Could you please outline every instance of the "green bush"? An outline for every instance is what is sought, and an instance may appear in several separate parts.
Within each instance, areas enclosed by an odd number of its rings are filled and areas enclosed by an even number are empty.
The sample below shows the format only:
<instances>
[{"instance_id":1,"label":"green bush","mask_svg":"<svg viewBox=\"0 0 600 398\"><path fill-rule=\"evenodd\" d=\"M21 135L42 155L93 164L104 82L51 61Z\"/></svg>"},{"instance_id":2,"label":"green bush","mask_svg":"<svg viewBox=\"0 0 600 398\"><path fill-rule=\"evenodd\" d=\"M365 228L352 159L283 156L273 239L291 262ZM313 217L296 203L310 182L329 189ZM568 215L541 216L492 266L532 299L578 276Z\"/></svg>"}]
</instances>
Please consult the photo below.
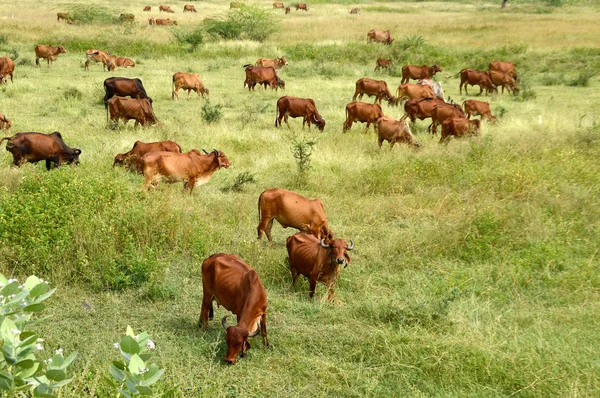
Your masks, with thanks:
<instances>
[{"instance_id":1,"label":"green bush","mask_svg":"<svg viewBox=\"0 0 600 398\"><path fill-rule=\"evenodd\" d=\"M120 12L114 11L107 7L88 4L79 4L77 5L72 5L69 9L69 14L72 21L76 24L111 24L119 22L119 18Z\"/></svg>"},{"instance_id":2,"label":"green bush","mask_svg":"<svg viewBox=\"0 0 600 398\"><path fill-rule=\"evenodd\" d=\"M171 31L175 39L175 41L182 45L189 46L189 51L192 52L198 48L199 46L203 44L203 39L204 29L202 25L198 25L192 30L186 30L181 28L177 29L172 29Z\"/></svg>"},{"instance_id":3,"label":"green bush","mask_svg":"<svg viewBox=\"0 0 600 398\"><path fill-rule=\"evenodd\" d=\"M589 81L592 77L596 75L596 73L590 70L582 70L584 71L580 71L576 77L572 79L567 82L567 85L573 87L585 87L589 86Z\"/></svg>"},{"instance_id":4,"label":"green bush","mask_svg":"<svg viewBox=\"0 0 600 398\"><path fill-rule=\"evenodd\" d=\"M211 123L215 123L221 120L223 113L221 104L212 105L208 99L202 107L201 115L203 120L210 124Z\"/></svg>"},{"instance_id":5,"label":"green bush","mask_svg":"<svg viewBox=\"0 0 600 398\"><path fill-rule=\"evenodd\" d=\"M71 99L80 100L83 98L83 94L78 88L74 87L67 87L66 89L65 87L63 94L64 98L68 100Z\"/></svg>"},{"instance_id":6,"label":"green bush","mask_svg":"<svg viewBox=\"0 0 600 398\"><path fill-rule=\"evenodd\" d=\"M229 40L234 39L247 39L262 42L279 29L279 26L273 15L266 9L260 7L243 5L241 8L230 10L229 14L224 18L216 19L206 19L204 22L204 28L207 33L216 38L220 38Z\"/></svg>"}]
</instances>

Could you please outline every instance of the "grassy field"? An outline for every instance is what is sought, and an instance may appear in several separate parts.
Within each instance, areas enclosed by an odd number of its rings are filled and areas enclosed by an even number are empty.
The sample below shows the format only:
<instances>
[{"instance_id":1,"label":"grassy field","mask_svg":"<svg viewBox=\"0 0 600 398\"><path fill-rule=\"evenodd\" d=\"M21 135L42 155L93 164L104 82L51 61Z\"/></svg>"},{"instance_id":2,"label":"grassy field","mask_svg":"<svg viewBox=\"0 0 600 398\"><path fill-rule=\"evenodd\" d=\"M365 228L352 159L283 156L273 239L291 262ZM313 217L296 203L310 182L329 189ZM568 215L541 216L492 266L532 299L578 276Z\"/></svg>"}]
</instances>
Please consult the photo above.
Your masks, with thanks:
<instances>
[{"instance_id":1,"label":"grassy field","mask_svg":"<svg viewBox=\"0 0 600 398\"><path fill-rule=\"evenodd\" d=\"M546 2L513 2L501 13L498 1L315 3L307 13L272 11L281 29L265 42L209 40L192 52L176 41L168 28L147 26L144 19L165 15L140 11L147 2L99 2L118 11L133 12L140 21L133 26L57 24L55 14L71 5L29 0L4 5L0 17L0 55L17 55L14 83L0 86L0 109L13 123L12 131L61 132L67 144L82 149L81 165L46 171L43 164L11 168L12 156L2 149L0 156L0 272L21 278L34 273L59 288L44 314L51 316L39 324L48 351L59 347L80 353L72 369L74 381L62 389L61 397L114 396L103 379L117 353L112 347L128 326L148 332L157 345L156 360L167 371L156 389L167 397L220 396L474 396L590 397L600 395L600 272L600 175L597 168L600 149L600 7L584 1L564 7L549 7ZM343 135L344 107L352 98L355 80L365 76L386 80L394 89L399 84L401 64L439 63L445 71L437 75L448 95L458 103L475 96L459 95L457 73L464 67L486 68L493 59L513 60L523 79L521 95L484 97L500 120L494 125L484 123L482 137L441 144L426 131L428 123L419 120L412 128L422 147L418 152L401 145L378 150L375 135L359 123ZM302 281L292 290L284 239L293 231L273 225L274 247L256 239L258 196L264 189L282 187L322 200L335 236L356 241L350 265L340 273L334 303L327 302L324 286L318 286L314 302L308 299L308 282ZM236 253L257 270L269 296L268 327L271 351L256 338L247 357L228 367L223 360L227 348L219 321L228 312L219 307L205 334L196 328L202 296L200 267L203 259L216 252ZM142 193L143 177L111 166L115 154L128 151L136 140L149 141L172 139L183 147L223 150L233 164L189 196L178 183ZM135 130L132 122L113 131L106 125L102 81L109 76L141 77L161 125ZM276 101L282 94L313 98L327 123L324 133L302 131L300 119L290 119L291 129L274 127ZM171 76L178 71L199 73L210 92L210 104L223 106L221 121L210 125L200 117L205 100L193 94L190 100L171 101ZM244 64L285 54L290 64L279 74L286 82L285 92L243 89ZM100 48L136 60L136 68L106 73L98 63L83 71L86 48ZM170 3L183 30L191 29L205 17L228 13L228 1L194 1L198 14L182 14L183 2ZM299 180L291 145L293 140L317 139L307 180ZM69 50L50 67L35 68L34 45L63 44ZM395 40L392 46L366 45L366 31L389 28ZM377 56L393 58L398 68L390 74L373 72ZM257 183L244 185L242 192L227 191L238 174L252 172ZM399 119L402 110L385 105L384 113ZM356 4L364 10L360 17L347 13ZM269 9L271 2L254 3Z\"/></svg>"}]
</instances>

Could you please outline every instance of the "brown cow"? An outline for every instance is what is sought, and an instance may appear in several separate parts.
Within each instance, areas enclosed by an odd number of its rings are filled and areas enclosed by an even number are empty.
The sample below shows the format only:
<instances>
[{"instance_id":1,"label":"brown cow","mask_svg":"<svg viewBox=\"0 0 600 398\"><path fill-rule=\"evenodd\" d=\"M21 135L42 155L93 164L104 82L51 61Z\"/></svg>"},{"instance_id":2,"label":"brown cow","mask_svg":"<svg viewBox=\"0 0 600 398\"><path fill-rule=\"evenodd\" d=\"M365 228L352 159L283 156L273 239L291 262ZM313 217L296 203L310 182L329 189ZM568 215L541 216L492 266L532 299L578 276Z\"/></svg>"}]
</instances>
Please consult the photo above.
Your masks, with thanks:
<instances>
[{"instance_id":1,"label":"brown cow","mask_svg":"<svg viewBox=\"0 0 600 398\"><path fill-rule=\"evenodd\" d=\"M354 243L351 239L349 246L345 240L339 239L319 239L312 235L302 233L298 233L287 238L286 245L288 252L290 269L292 276L292 284L294 285L300 274L309 279L309 297L313 299L317 281L327 285L329 291L328 296L328 301L334 297L336 280L339 274L341 265L344 264L346 268L350 261L348 252L354 249Z\"/></svg>"},{"instance_id":2,"label":"brown cow","mask_svg":"<svg viewBox=\"0 0 600 398\"><path fill-rule=\"evenodd\" d=\"M114 66L122 67L124 68L135 67L135 62L132 60L128 58L124 57L110 56L111 61L112 66L113 64L113 69L114 71Z\"/></svg>"},{"instance_id":3,"label":"brown cow","mask_svg":"<svg viewBox=\"0 0 600 398\"><path fill-rule=\"evenodd\" d=\"M120 14L119 19L120 20L124 22L133 22L135 21L135 17L134 14Z\"/></svg>"},{"instance_id":4,"label":"brown cow","mask_svg":"<svg viewBox=\"0 0 600 398\"><path fill-rule=\"evenodd\" d=\"M265 347L269 348L266 325L266 311L268 303L265 290L256 271L236 255L220 253L211 256L202 263L202 276L203 294L202 305L198 327L207 329L208 320L212 320L214 315L212 304L213 300L237 316L237 326L228 326L226 321L227 315L223 318L221 323L226 332L226 340L228 347L225 359L229 364L235 364L238 354L243 358L246 354L247 350L251 348L248 338L256 336L261 333Z\"/></svg>"},{"instance_id":5,"label":"brown cow","mask_svg":"<svg viewBox=\"0 0 600 398\"><path fill-rule=\"evenodd\" d=\"M512 62L496 61L492 61L489 65L489 70L492 71L496 71L500 72L507 73L517 81L518 81L518 76L516 70L515 64Z\"/></svg>"},{"instance_id":6,"label":"brown cow","mask_svg":"<svg viewBox=\"0 0 600 398\"><path fill-rule=\"evenodd\" d=\"M274 2L273 4L273 8L276 9L283 9L285 8L283 3L281 2Z\"/></svg>"},{"instance_id":7,"label":"brown cow","mask_svg":"<svg viewBox=\"0 0 600 398\"><path fill-rule=\"evenodd\" d=\"M151 104L152 100L147 94L142 82L139 78L134 78L132 79L120 77L112 77L104 80L105 95L104 100L105 107L108 107L108 99L114 96L137 98L138 99L148 98Z\"/></svg>"},{"instance_id":8,"label":"brown cow","mask_svg":"<svg viewBox=\"0 0 600 398\"><path fill-rule=\"evenodd\" d=\"M360 8L359 8L355 7L357 8L353 8L350 10L350 14L355 14L360 15Z\"/></svg>"},{"instance_id":9,"label":"brown cow","mask_svg":"<svg viewBox=\"0 0 600 398\"><path fill-rule=\"evenodd\" d=\"M151 11L152 7L150 6L145 6L143 10L144 11L149 11L147 12Z\"/></svg>"},{"instance_id":10,"label":"brown cow","mask_svg":"<svg viewBox=\"0 0 600 398\"><path fill-rule=\"evenodd\" d=\"M378 104L371 104L360 102L352 102L346 105L346 119L343 125L343 131L344 133L351 128L354 121L356 121L367 124L365 131L366 134L371 123L374 123L378 119L384 116L381 106Z\"/></svg>"},{"instance_id":11,"label":"brown cow","mask_svg":"<svg viewBox=\"0 0 600 398\"><path fill-rule=\"evenodd\" d=\"M230 6L231 9L236 8L241 8L243 4L240 2L232 2L231 1Z\"/></svg>"},{"instance_id":12,"label":"brown cow","mask_svg":"<svg viewBox=\"0 0 600 398\"><path fill-rule=\"evenodd\" d=\"M445 102L438 98L429 98L427 99L415 99L409 100L404 104L405 113L401 119L401 120L410 117L411 122L415 123L417 118L423 120L427 118L431 118L434 106L438 104L445 104Z\"/></svg>"},{"instance_id":13,"label":"brown cow","mask_svg":"<svg viewBox=\"0 0 600 398\"><path fill-rule=\"evenodd\" d=\"M428 79L425 79L418 81L417 84L430 86L437 98L439 98L443 100L445 100L443 88L441 83Z\"/></svg>"},{"instance_id":14,"label":"brown cow","mask_svg":"<svg viewBox=\"0 0 600 398\"><path fill-rule=\"evenodd\" d=\"M481 116L481 119L486 119L492 122L496 122L496 117L492 113L488 102L479 101L475 100L465 100L462 105L467 116L467 119L470 119L471 115L477 115Z\"/></svg>"},{"instance_id":15,"label":"brown cow","mask_svg":"<svg viewBox=\"0 0 600 398\"><path fill-rule=\"evenodd\" d=\"M102 50L94 49L86 50L86 60L84 66L84 70L89 70L89 65L91 61L98 62L102 63L104 70L108 69L110 71L114 71L115 65L111 61L111 57L109 52Z\"/></svg>"},{"instance_id":16,"label":"brown cow","mask_svg":"<svg viewBox=\"0 0 600 398\"><path fill-rule=\"evenodd\" d=\"M261 58L256 61L255 65L257 66L268 67L272 67L277 71L281 70L283 67L288 65L288 63L286 57L280 57L282 58L271 59L265 58Z\"/></svg>"},{"instance_id":17,"label":"brown cow","mask_svg":"<svg viewBox=\"0 0 600 398\"><path fill-rule=\"evenodd\" d=\"M367 43L376 42L383 43L389 45L393 42L393 39L391 38L391 34L389 30L384 31L376 30L370 30L367 35Z\"/></svg>"},{"instance_id":18,"label":"brown cow","mask_svg":"<svg viewBox=\"0 0 600 398\"><path fill-rule=\"evenodd\" d=\"M65 20L67 22L72 21L72 19L69 14L69 13L60 12L58 13L57 14L57 22L60 22L61 19Z\"/></svg>"},{"instance_id":19,"label":"brown cow","mask_svg":"<svg viewBox=\"0 0 600 398\"><path fill-rule=\"evenodd\" d=\"M71 148L65 144L60 133L57 131L49 135L33 132L26 132L18 133L11 137L3 137L0 141L8 140L6 150L12 153L13 157L13 164L19 168L25 162L36 163L45 159L47 171L51 169L52 162L56 168L64 163L69 164L73 163L78 164L81 150L77 148Z\"/></svg>"},{"instance_id":20,"label":"brown cow","mask_svg":"<svg viewBox=\"0 0 600 398\"><path fill-rule=\"evenodd\" d=\"M34 50L36 55L36 65L39 66L39 58L46 59L49 67L50 63L54 61L59 55L67 52L63 46L54 47L54 46L41 45L37 45Z\"/></svg>"},{"instance_id":21,"label":"brown cow","mask_svg":"<svg viewBox=\"0 0 600 398\"><path fill-rule=\"evenodd\" d=\"M168 19L170 18L163 19L165 18L156 18L154 24L157 25L178 25L177 21L173 20Z\"/></svg>"},{"instance_id":22,"label":"brown cow","mask_svg":"<svg viewBox=\"0 0 600 398\"><path fill-rule=\"evenodd\" d=\"M142 166L145 182L142 189L147 191L150 186L156 187L159 181L164 178L166 182L171 183L180 181L184 181L184 192L187 188L192 193L194 186L206 183L211 179L213 173L223 167L228 168L230 163L225 154L215 149L213 152L202 155L196 148L186 153L177 153L160 151L148 153L141 158Z\"/></svg>"},{"instance_id":23,"label":"brown cow","mask_svg":"<svg viewBox=\"0 0 600 398\"><path fill-rule=\"evenodd\" d=\"M159 12L164 12L162 11L169 13L174 13L174 11L169 7L171 6L160 5L159 8Z\"/></svg>"},{"instance_id":24,"label":"brown cow","mask_svg":"<svg viewBox=\"0 0 600 398\"><path fill-rule=\"evenodd\" d=\"M11 129L12 124L11 120L6 117L6 115L0 112L0 129L4 130L2 131L7 131Z\"/></svg>"},{"instance_id":25,"label":"brown cow","mask_svg":"<svg viewBox=\"0 0 600 398\"><path fill-rule=\"evenodd\" d=\"M198 74L186 73L182 72L178 72L173 75L172 80L172 100L175 96L179 99L178 91L182 88L188 91L188 99L190 98L190 94L191 90L195 90L198 96L203 95L209 95L209 90L206 88L204 86L200 79Z\"/></svg>"},{"instance_id":26,"label":"brown cow","mask_svg":"<svg viewBox=\"0 0 600 398\"><path fill-rule=\"evenodd\" d=\"M432 119L431 131L433 135L437 133L437 123L442 124L446 120L454 118L465 118L466 116L461 106L457 104L443 103L445 104L437 104L433 106L431 117Z\"/></svg>"},{"instance_id":27,"label":"brown cow","mask_svg":"<svg viewBox=\"0 0 600 398\"><path fill-rule=\"evenodd\" d=\"M168 140L164 141L145 143L137 140L130 151L116 155L113 163L113 167L126 165L130 170L135 170L139 173L143 173L141 159L145 154L154 151L176 152L181 153L182 151L180 146L172 141Z\"/></svg>"},{"instance_id":28,"label":"brown cow","mask_svg":"<svg viewBox=\"0 0 600 398\"><path fill-rule=\"evenodd\" d=\"M373 124L378 135L378 145L381 150L384 139L390 143L390 148L391 150L396 142L405 143L416 148L420 146L416 141L408 125L408 122L404 119L398 120L385 116L379 119Z\"/></svg>"},{"instance_id":29,"label":"brown cow","mask_svg":"<svg viewBox=\"0 0 600 398\"><path fill-rule=\"evenodd\" d=\"M149 23L149 25L156 25L156 23L155 19L156 18L150 17L148 21Z\"/></svg>"},{"instance_id":30,"label":"brown cow","mask_svg":"<svg viewBox=\"0 0 600 398\"><path fill-rule=\"evenodd\" d=\"M303 128L307 123L310 131L311 123L315 124L320 131L323 131L326 123L317 110L314 100L289 96L283 96L278 99L277 104L277 108L275 122L275 127L281 126L281 121L283 118L289 129L288 117L291 116L292 118L303 117Z\"/></svg>"},{"instance_id":31,"label":"brown cow","mask_svg":"<svg viewBox=\"0 0 600 398\"><path fill-rule=\"evenodd\" d=\"M294 7L296 7L296 11L301 10L308 11L307 5L304 3L299 3Z\"/></svg>"},{"instance_id":32,"label":"brown cow","mask_svg":"<svg viewBox=\"0 0 600 398\"><path fill-rule=\"evenodd\" d=\"M514 94L518 94L519 90L516 83L514 79L510 74L502 72L494 71L489 71L491 80L496 87L502 86L502 95L506 86L508 91Z\"/></svg>"},{"instance_id":33,"label":"brown cow","mask_svg":"<svg viewBox=\"0 0 600 398\"><path fill-rule=\"evenodd\" d=\"M480 120L476 119L471 120L464 118L452 118L447 120L442 123L442 131L441 136L440 143L448 143L451 136L455 136L456 138L460 138L465 136L476 135L480 135Z\"/></svg>"},{"instance_id":34,"label":"brown cow","mask_svg":"<svg viewBox=\"0 0 600 398\"><path fill-rule=\"evenodd\" d=\"M7 76L10 76L11 80L13 83L14 64L13 60L11 58L7 57L0 57L0 74L4 77L1 79L3 83L7 83Z\"/></svg>"},{"instance_id":35,"label":"brown cow","mask_svg":"<svg viewBox=\"0 0 600 398\"><path fill-rule=\"evenodd\" d=\"M285 8L285 14L289 14L291 12L291 8L289 6Z\"/></svg>"},{"instance_id":36,"label":"brown cow","mask_svg":"<svg viewBox=\"0 0 600 398\"><path fill-rule=\"evenodd\" d=\"M153 111L150 101L146 98L142 99L128 98L118 96L108 99L107 116L107 120L110 113L110 120L114 122L121 120L126 124L133 118L135 121L134 127L137 127L140 123L144 128L147 121L151 124L159 123Z\"/></svg>"},{"instance_id":37,"label":"brown cow","mask_svg":"<svg viewBox=\"0 0 600 398\"><path fill-rule=\"evenodd\" d=\"M426 85L416 84L402 84L397 87L398 101L406 98L409 99L435 98L436 96L433 90L430 86Z\"/></svg>"},{"instance_id":38,"label":"brown cow","mask_svg":"<svg viewBox=\"0 0 600 398\"><path fill-rule=\"evenodd\" d=\"M381 69L388 69L388 70L392 67L393 63L394 62L390 59L388 59L378 58L376 62L376 66L374 71L377 71Z\"/></svg>"},{"instance_id":39,"label":"brown cow","mask_svg":"<svg viewBox=\"0 0 600 398\"><path fill-rule=\"evenodd\" d=\"M282 86L284 87L284 83L278 76L274 68L272 67L264 67L258 66L246 65L245 71L246 73L246 78L244 84L248 89L254 91L256 84L261 85L263 83L265 90L268 84L272 89L276 89Z\"/></svg>"},{"instance_id":40,"label":"brown cow","mask_svg":"<svg viewBox=\"0 0 600 398\"><path fill-rule=\"evenodd\" d=\"M280 188L272 188L262 192L258 200L259 223L257 228L258 236L258 240L262 239L263 231L271 243L272 241L271 230L274 219L278 221L283 228L291 227L307 233L312 234L319 239L324 238L331 239L333 235L330 229L329 229L322 202L318 199L309 199L297 193Z\"/></svg>"},{"instance_id":41,"label":"brown cow","mask_svg":"<svg viewBox=\"0 0 600 398\"><path fill-rule=\"evenodd\" d=\"M355 88L355 92L353 96L352 101L356 101L357 97L362 100L363 95L366 94L370 97L375 95L375 102L381 104L382 100L385 99L387 100L390 106L396 105L397 101L396 97L391 94L389 90L386 82L382 80L376 80L368 78L360 78L356 83Z\"/></svg>"},{"instance_id":42,"label":"brown cow","mask_svg":"<svg viewBox=\"0 0 600 398\"><path fill-rule=\"evenodd\" d=\"M183 12L197 12L194 6L189 4L188 5L184 5Z\"/></svg>"},{"instance_id":43,"label":"brown cow","mask_svg":"<svg viewBox=\"0 0 600 398\"><path fill-rule=\"evenodd\" d=\"M436 63L430 67L426 65L419 66L411 65L404 66L402 69L402 77L401 84L407 83L411 79L417 80L428 79L432 79L435 74L442 71L442 70Z\"/></svg>"},{"instance_id":44,"label":"brown cow","mask_svg":"<svg viewBox=\"0 0 600 398\"><path fill-rule=\"evenodd\" d=\"M459 87L461 96L462 94L462 89L464 84L466 96L468 94L467 89L468 85L478 85L480 88L480 92L476 95L481 95L484 89L486 89L486 94L488 94L492 91L497 93L497 88L492 81L489 72L485 71L478 71L470 68L466 68L460 71L460 75L461 81Z\"/></svg>"}]
</instances>

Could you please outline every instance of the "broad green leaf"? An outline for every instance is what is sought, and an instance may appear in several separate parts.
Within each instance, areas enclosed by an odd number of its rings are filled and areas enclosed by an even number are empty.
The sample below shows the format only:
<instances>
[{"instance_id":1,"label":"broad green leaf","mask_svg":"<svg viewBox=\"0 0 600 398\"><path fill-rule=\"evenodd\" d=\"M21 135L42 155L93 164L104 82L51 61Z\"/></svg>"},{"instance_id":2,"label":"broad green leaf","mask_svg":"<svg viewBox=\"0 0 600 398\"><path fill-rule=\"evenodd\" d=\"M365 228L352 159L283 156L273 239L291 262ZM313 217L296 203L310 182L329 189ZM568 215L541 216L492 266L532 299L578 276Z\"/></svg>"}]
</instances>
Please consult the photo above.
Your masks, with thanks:
<instances>
[{"instance_id":1,"label":"broad green leaf","mask_svg":"<svg viewBox=\"0 0 600 398\"><path fill-rule=\"evenodd\" d=\"M18 376L21 378L25 379L30 377L34 375L37 371L40 366L40 364L39 363L35 363L33 364L35 365L28 369L26 369L18 373Z\"/></svg>"},{"instance_id":2,"label":"broad green leaf","mask_svg":"<svg viewBox=\"0 0 600 398\"><path fill-rule=\"evenodd\" d=\"M122 338L120 342L120 347L123 352L133 355L134 354L138 354L140 350L138 343L135 340L132 336L127 335Z\"/></svg>"},{"instance_id":3,"label":"broad green leaf","mask_svg":"<svg viewBox=\"0 0 600 398\"><path fill-rule=\"evenodd\" d=\"M113 361L112 364L117 368L121 370L125 370L126 369L126 365L122 362L118 361Z\"/></svg>"},{"instance_id":4,"label":"broad green leaf","mask_svg":"<svg viewBox=\"0 0 600 398\"><path fill-rule=\"evenodd\" d=\"M4 275L0 273L0 285L5 286L8 284L8 280L7 279Z\"/></svg>"},{"instance_id":5,"label":"broad green leaf","mask_svg":"<svg viewBox=\"0 0 600 398\"><path fill-rule=\"evenodd\" d=\"M28 369L32 367L33 367L35 362L29 358L25 358L27 359L22 359L16 362L16 363L13 365L24 369Z\"/></svg>"},{"instance_id":6,"label":"broad green leaf","mask_svg":"<svg viewBox=\"0 0 600 398\"><path fill-rule=\"evenodd\" d=\"M153 393L152 389L146 386L136 386L136 387L138 391L141 395L152 395Z\"/></svg>"},{"instance_id":7,"label":"broad green leaf","mask_svg":"<svg viewBox=\"0 0 600 398\"><path fill-rule=\"evenodd\" d=\"M6 342L10 342L15 347L18 343L18 335L12 332L17 328L14 322L10 318L5 318L0 327L0 334L6 345Z\"/></svg>"},{"instance_id":8,"label":"broad green leaf","mask_svg":"<svg viewBox=\"0 0 600 398\"><path fill-rule=\"evenodd\" d=\"M54 397L56 396L52 394L52 390L48 385L44 384L39 384L34 390L34 396L37 397Z\"/></svg>"},{"instance_id":9,"label":"broad green leaf","mask_svg":"<svg viewBox=\"0 0 600 398\"><path fill-rule=\"evenodd\" d=\"M145 362L147 362L152 356L152 354L148 353L144 353L139 355L141 359Z\"/></svg>"},{"instance_id":10,"label":"broad green leaf","mask_svg":"<svg viewBox=\"0 0 600 398\"><path fill-rule=\"evenodd\" d=\"M140 371L145 365L141 358L137 355L132 355L130 362L128 367L130 372L135 375L139 375Z\"/></svg>"},{"instance_id":11,"label":"broad green leaf","mask_svg":"<svg viewBox=\"0 0 600 398\"><path fill-rule=\"evenodd\" d=\"M18 293L20 291L18 282L13 282L9 284L8 284L1 289L0 291L0 295L6 297L10 295Z\"/></svg>"},{"instance_id":12,"label":"broad green leaf","mask_svg":"<svg viewBox=\"0 0 600 398\"><path fill-rule=\"evenodd\" d=\"M164 373L164 369L158 369L158 370L147 377L145 377L142 383L140 384L147 386L151 385L158 381ZM148 374L151 372L150 370Z\"/></svg>"},{"instance_id":13,"label":"broad green leaf","mask_svg":"<svg viewBox=\"0 0 600 398\"><path fill-rule=\"evenodd\" d=\"M34 303L36 304L31 304L27 306L24 307L23 310L29 312L40 312L44 310L45 308L45 304L43 303Z\"/></svg>"},{"instance_id":14,"label":"broad green leaf","mask_svg":"<svg viewBox=\"0 0 600 398\"><path fill-rule=\"evenodd\" d=\"M118 389L118 390L123 396L127 398L131 398L131 395L127 392L121 389Z\"/></svg>"},{"instance_id":15,"label":"broad green leaf","mask_svg":"<svg viewBox=\"0 0 600 398\"><path fill-rule=\"evenodd\" d=\"M120 382L123 382L125 378L123 371L119 369L115 366L111 364L109 367L109 372L113 378Z\"/></svg>"},{"instance_id":16,"label":"broad green leaf","mask_svg":"<svg viewBox=\"0 0 600 398\"><path fill-rule=\"evenodd\" d=\"M33 298L35 298L41 295L49 290L49 286L45 283L40 283L35 286L31 289L30 290L29 295Z\"/></svg>"},{"instance_id":17,"label":"broad green leaf","mask_svg":"<svg viewBox=\"0 0 600 398\"><path fill-rule=\"evenodd\" d=\"M70 365L77 356L79 354L76 352L72 352L68 357L64 359L64 361L60 367L60 369L66 369L67 366Z\"/></svg>"},{"instance_id":18,"label":"broad green leaf","mask_svg":"<svg viewBox=\"0 0 600 398\"><path fill-rule=\"evenodd\" d=\"M30 291L37 285L41 284L41 282L39 278L34 275L31 275L26 279L25 284L24 283L26 289Z\"/></svg>"},{"instance_id":19,"label":"broad green leaf","mask_svg":"<svg viewBox=\"0 0 600 398\"><path fill-rule=\"evenodd\" d=\"M146 347L148 343L148 337L149 339L148 333L144 332L143 332L139 334L136 340L138 343L140 347L140 351L143 351Z\"/></svg>"},{"instance_id":20,"label":"broad green leaf","mask_svg":"<svg viewBox=\"0 0 600 398\"><path fill-rule=\"evenodd\" d=\"M29 332L22 332L20 336L21 340L19 343L19 347L24 347L28 345L35 344L37 340L38 336L34 333L32 334Z\"/></svg>"},{"instance_id":21,"label":"broad green leaf","mask_svg":"<svg viewBox=\"0 0 600 398\"><path fill-rule=\"evenodd\" d=\"M56 290L57 289L53 289L45 293L40 296L35 298L34 302L39 302L43 301L52 295Z\"/></svg>"},{"instance_id":22,"label":"broad green leaf","mask_svg":"<svg viewBox=\"0 0 600 398\"><path fill-rule=\"evenodd\" d=\"M29 345L22 348L17 348L15 349L16 355L16 357L21 358L27 357L28 356L34 351L35 347L34 345Z\"/></svg>"},{"instance_id":23,"label":"broad green leaf","mask_svg":"<svg viewBox=\"0 0 600 398\"><path fill-rule=\"evenodd\" d=\"M117 384L110 378L106 376L102 376L102 379L112 388L116 388L117 386Z\"/></svg>"},{"instance_id":24,"label":"broad green leaf","mask_svg":"<svg viewBox=\"0 0 600 398\"><path fill-rule=\"evenodd\" d=\"M10 307L17 306L21 304L24 299L28 296L28 291L24 290L19 292L12 299L5 304L4 305L5 308Z\"/></svg>"},{"instance_id":25,"label":"broad green leaf","mask_svg":"<svg viewBox=\"0 0 600 398\"><path fill-rule=\"evenodd\" d=\"M35 335L37 335L37 333L32 331L24 331L20 334L20 338L22 342L23 341L29 337ZM44 340L42 339L41 339L42 341Z\"/></svg>"},{"instance_id":26,"label":"broad green leaf","mask_svg":"<svg viewBox=\"0 0 600 398\"><path fill-rule=\"evenodd\" d=\"M126 385L129 391L134 394L137 394L138 392L134 383L129 380L127 380L126 383Z\"/></svg>"},{"instance_id":27,"label":"broad green leaf","mask_svg":"<svg viewBox=\"0 0 600 398\"><path fill-rule=\"evenodd\" d=\"M56 383L51 384L50 387L54 389L54 388L58 388L63 386L67 384L72 381L72 378L69 378Z\"/></svg>"},{"instance_id":28,"label":"broad green leaf","mask_svg":"<svg viewBox=\"0 0 600 398\"><path fill-rule=\"evenodd\" d=\"M128 325L126 331L126 335L132 337L136 336L135 335L132 328Z\"/></svg>"},{"instance_id":29,"label":"broad green leaf","mask_svg":"<svg viewBox=\"0 0 600 398\"><path fill-rule=\"evenodd\" d=\"M53 369L60 370L64 362L64 356L63 358L62 354L55 354L51 359L51 361L49 365L48 364L48 369Z\"/></svg>"},{"instance_id":30,"label":"broad green leaf","mask_svg":"<svg viewBox=\"0 0 600 398\"><path fill-rule=\"evenodd\" d=\"M11 380L4 378L0 378L0 391L7 391L11 389Z\"/></svg>"},{"instance_id":31,"label":"broad green leaf","mask_svg":"<svg viewBox=\"0 0 600 398\"><path fill-rule=\"evenodd\" d=\"M46 377L51 380L57 382L64 380L66 378L66 374L64 370L58 369L50 369L46 371Z\"/></svg>"}]
</instances>

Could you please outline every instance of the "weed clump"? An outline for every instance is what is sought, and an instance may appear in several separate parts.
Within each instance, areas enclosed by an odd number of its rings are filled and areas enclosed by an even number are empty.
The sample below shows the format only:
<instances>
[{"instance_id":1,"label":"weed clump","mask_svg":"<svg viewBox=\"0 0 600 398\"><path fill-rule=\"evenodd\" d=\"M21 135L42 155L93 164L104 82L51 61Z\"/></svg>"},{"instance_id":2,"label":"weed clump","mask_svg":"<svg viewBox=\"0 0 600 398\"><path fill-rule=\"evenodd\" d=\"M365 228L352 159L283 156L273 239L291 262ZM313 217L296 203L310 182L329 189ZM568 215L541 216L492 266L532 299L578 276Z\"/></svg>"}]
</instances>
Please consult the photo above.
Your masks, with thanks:
<instances>
[{"instance_id":1,"label":"weed clump","mask_svg":"<svg viewBox=\"0 0 600 398\"><path fill-rule=\"evenodd\" d=\"M210 124L211 123L215 123L221 120L223 113L221 104L212 105L208 99L202 107L201 115L203 120Z\"/></svg>"},{"instance_id":2,"label":"weed clump","mask_svg":"<svg viewBox=\"0 0 600 398\"><path fill-rule=\"evenodd\" d=\"M307 176L312 166L311 163L311 157L313 153L314 147L317 143L317 139L313 138L305 139L293 138L292 143L292 154L296 161L298 170L298 182L301 186L306 182Z\"/></svg>"},{"instance_id":3,"label":"weed clump","mask_svg":"<svg viewBox=\"0 0 600 398\"><path fill-rule=\"evenodd\" d=\"M219 38L228 40L247 39L262 42L278 30L279 26L272 14L265 9L259 7L243 5L241 8L231 10L225 18L212 18L204 20L204 28L205 32L215 38Z\"/></svg>"},{"instance_id":4,"label":"weed clump","mask_svg":"<svg viewBox=\"0 0 600 398\"><path fill-rule=\"evenodd\" d=\"M589 86L589 80L596 75L596 73L590 70L582 70L584 71L580 71L576 77L572 79L567 82L567 85L573 87L585 87Z\"/></svg>"},{"instance_id":5,"label":"weed clump","mask_svg":"<svg viewBox=\"0 0 600 398\"><path fill-rule=\"evenodd\" d=\"M189 52L194 52L197 48L203 44L203 40L204 29L201 24L199 25L191 31L182 29L172 29L171 32L173 35L176 42L180 44L185 46L189 46Z\"/></svg>"},{"instance_id":6,"label":"weed clump","mask_svg":"<svg viewBox=\"0 0 600 398\"><path fill-rule=\"evenodd\" d=\"M242 192L244 185L248 184L252 184L256 183L255 174L247 171L240 173L236 176L232 185L226 187L221 189L222 192Z\"/></svg>"},{"instance_id":7,"label":"weed clump","mask_svg":"<svg viewBox=\"0 0 600 398\"><path fill-rule=\"evenodd\" d=\"M63 95L63 97L68 100L73 99L77 100L81 100L83 98L83 94L78 88L74 87L68 87L64 90Z\"/></svg>"},{"instance_id":8,"label":"weed clump","mask_svg":"<svg viewBox=\"0 0 600 398\"><path fill-rule=\"evenodd\" d=\"M111 24L119 22L119 18L117 12L113 11L107 7L102 6L81 4L82 5L74 5L70 7L69 14L74 24Z\"/></svg>"}]
</instances>

